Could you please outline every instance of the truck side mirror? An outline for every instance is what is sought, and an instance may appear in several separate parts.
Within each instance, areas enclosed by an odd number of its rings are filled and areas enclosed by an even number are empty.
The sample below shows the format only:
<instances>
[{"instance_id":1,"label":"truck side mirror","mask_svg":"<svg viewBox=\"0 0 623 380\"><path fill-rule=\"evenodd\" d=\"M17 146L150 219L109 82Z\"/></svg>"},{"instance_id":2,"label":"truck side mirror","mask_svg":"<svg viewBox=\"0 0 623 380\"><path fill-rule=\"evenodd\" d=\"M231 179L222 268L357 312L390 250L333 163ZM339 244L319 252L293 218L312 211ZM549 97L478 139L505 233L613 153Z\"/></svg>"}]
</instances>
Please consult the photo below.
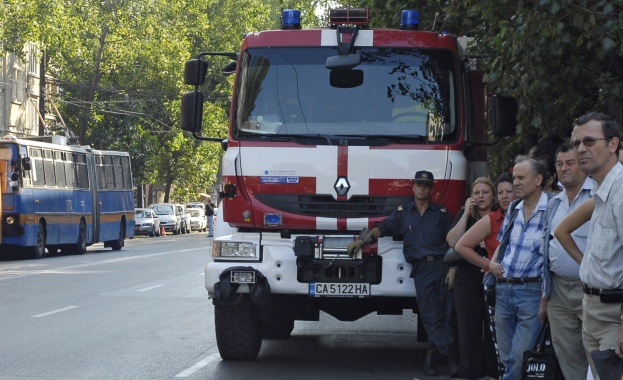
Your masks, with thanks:
<instances>
[{"instance_id":1,"label":"truck side mirror","mask_svg":"<svg viewBox=\"0 0 623 380\"><path fill-rule=\"evenodd\" d=\"M234 74L237 68L237 62L235 61L231 61L233 62L229 62L222 70L222 73L226 76L228 76Z\"/></svg>"},{"instance_id":2,"label":"truck side mirror","mask_svg":"<svg viewBox=\"0 0 623 380\"><path fill-rule=\"evenodd\" d=\"M494 95L492 103L493 125L493 135L496 137L501 137L516 135L517 123L518 103L516 98L497 95Z\"/></svg>"},{"instance_id":3,"label":"truck side mirror","mask_svg":"<svg viewBox=\"0 0 623 380\"><path fill-rule=\"evenodd\" d=\"M202 125L203 105L204 96L202 92L194 91L192 92L188 92L182 95L181 106L181 130L197 133L201 132Z\"/></svg>"},{"instance_id":4,"label":"truck side mirror","mask_svg":"<svg viewBox=\"0 0 623 380\"><path fill-rule=\"evenodd\" d=\"M206 78L208 67L208 62L200 59L192 59L186 62L184 72L184 83L189 85L200 86L204 84Z\"/></svg>"}]
</instances>

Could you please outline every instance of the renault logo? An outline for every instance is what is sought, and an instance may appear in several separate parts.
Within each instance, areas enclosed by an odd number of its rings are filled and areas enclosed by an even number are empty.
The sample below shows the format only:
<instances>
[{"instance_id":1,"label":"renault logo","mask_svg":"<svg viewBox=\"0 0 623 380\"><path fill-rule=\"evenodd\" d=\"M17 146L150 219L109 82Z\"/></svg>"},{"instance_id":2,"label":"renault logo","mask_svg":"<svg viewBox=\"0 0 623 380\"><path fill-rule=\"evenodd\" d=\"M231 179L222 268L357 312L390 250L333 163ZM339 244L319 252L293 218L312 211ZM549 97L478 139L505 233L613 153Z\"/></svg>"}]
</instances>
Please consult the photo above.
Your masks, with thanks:
<instances>
[{"instance_id":1,"label":"renault logo","mask_svg":"<svg viewBox=\"0 0 623 380\"><path fill-rule=\"evenodd\" d=\"M348 181L345 177L339 177L336 182L334 186L335 189L338 196L346 196L350 188L350 185Z\"/></svg>"}]
</instances>

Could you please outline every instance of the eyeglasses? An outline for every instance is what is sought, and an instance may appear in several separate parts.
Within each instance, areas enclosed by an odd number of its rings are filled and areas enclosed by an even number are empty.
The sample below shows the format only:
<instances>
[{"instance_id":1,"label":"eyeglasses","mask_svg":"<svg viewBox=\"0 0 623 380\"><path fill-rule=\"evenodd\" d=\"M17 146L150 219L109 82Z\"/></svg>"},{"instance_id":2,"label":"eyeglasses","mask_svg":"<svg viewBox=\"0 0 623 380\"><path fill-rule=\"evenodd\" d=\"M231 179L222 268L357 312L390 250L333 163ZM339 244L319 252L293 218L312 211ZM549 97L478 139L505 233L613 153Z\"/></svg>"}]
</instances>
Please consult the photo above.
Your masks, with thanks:
<instances>
[{"instance_id":1,"label":"eyeglasses","mask_svg":"<svg viewBox=\"0 0 623 380\"><path fill-rule=\"evenodd\" d=\"M574 150L580 149L579 148L580 144L583 144L586 148L591 147L595 145L598 140L610 140L606 138L603 138L585 137L581 140L576 139L576 140L571 141L571 144Z\"/></svg>"}]
</instances>

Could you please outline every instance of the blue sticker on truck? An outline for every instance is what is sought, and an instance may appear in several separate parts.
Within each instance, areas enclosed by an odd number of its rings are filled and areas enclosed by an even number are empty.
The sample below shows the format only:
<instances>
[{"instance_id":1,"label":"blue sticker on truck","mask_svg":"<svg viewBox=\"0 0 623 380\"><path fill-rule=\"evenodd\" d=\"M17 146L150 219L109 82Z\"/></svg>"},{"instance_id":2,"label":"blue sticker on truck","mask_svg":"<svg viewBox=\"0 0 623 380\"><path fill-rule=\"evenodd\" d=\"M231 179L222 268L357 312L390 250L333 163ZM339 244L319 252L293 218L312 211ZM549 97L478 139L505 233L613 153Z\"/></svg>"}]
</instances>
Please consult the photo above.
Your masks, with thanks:
<instances>
[{"instance_id":1,"label":"blue sticker on truck","mask_svg":"<svg viewBox=\"0 0 623 380\"><path fill-rule=\"evenodd\" d=\"M298 184L299 182L299 177L291 176L261 176L260 179L260 183L265 184Z\"/></svg>"}]
</instances>

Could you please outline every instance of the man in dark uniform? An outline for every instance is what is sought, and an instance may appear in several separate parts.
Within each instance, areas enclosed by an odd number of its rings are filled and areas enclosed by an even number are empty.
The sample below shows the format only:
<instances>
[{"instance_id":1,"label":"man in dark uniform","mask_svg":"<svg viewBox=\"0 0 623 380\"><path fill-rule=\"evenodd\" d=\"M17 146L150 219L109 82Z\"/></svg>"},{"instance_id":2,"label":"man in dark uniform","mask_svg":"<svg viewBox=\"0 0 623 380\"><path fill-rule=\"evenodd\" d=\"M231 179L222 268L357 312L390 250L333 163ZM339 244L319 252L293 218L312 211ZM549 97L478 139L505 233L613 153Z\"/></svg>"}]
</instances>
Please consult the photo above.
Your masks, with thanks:
<instances>
[{"instance_id":1,"label":"man in dark uniform","mask_svg":"<svg viewBox=\"0 0 623 380\"><path fill-rule=\"evenodd\" d=\"M359 239L349 245L348 252L351 257L364 245L381 236L403 235L403 253L407 262L412 264L411 276L414 280L416 291L420 318L428 337L428 350L425 362L425 374L429 376L438 375L435 364L438 355L447 361L450 375L458 375L458 365L449 353L453 340L453 335L450 324L451 297L447 297L445 284L446 268L442 260L448 249L445 237L451 228L452 218L443 206L430 201L434 182L433 173L426 171L418 171L415 175L415 182L413 189L415 198L414 202L401 206L378 225L370 230L364 229Z\"/></svg>"}]
</instances>

